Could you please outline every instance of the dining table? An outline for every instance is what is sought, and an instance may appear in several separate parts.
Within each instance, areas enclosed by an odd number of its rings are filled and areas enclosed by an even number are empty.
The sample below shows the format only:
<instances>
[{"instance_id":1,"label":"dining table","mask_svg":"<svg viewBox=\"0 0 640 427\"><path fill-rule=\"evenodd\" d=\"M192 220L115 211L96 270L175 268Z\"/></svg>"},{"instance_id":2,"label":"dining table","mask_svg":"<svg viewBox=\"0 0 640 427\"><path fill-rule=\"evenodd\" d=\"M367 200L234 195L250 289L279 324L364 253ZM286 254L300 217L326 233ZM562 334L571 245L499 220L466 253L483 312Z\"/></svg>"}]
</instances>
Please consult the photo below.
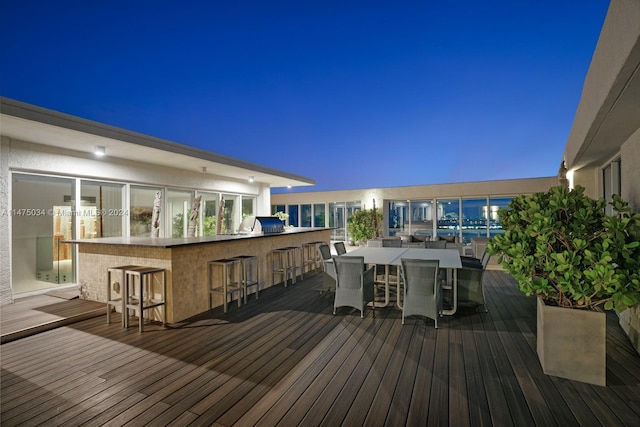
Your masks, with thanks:
<instances>
[{"instance_id":1,"label":"dining table","mask_svg":"<svg viewBox=\"0 0 640 427\"><path fill-rule=\"evenodd\" d=\"M399 270L403 259L439 260L439 268L452 270L452 290L453 296L451 309L442 310L442 314L447 315L453 315L457 310L457 270L462 268L462 264L459 251L456 249L437 249L415 248L370 247L360 247L341 256L360 256L364 258L365 264L385 265L385 298L384 303L379 306L388 306L390 301L389 266L397 266ZM396 283L397 287L397 294L396 303L401 309L400 298L400 280L399 276Z\"/></svg>"}]
</instances>

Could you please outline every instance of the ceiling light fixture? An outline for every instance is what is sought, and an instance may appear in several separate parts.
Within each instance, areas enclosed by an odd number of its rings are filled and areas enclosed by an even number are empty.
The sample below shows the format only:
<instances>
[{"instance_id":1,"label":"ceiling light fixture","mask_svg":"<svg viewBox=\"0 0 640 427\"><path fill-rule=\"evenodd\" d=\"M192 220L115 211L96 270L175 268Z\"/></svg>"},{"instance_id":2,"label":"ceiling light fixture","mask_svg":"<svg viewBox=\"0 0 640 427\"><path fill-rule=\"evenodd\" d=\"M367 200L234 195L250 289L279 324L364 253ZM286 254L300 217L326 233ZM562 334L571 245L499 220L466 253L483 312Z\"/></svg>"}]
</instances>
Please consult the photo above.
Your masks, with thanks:
<instances>
[{"instance_id":1,"label":"ceiling light fixture","mask_svg":"<svg viewBox=\"0 0 640 427\"><path fill-rule=\"evenodd\" d=\"M255 182L254 181L254 176L249 176L248 181L251 183Z\"/></svg>"},{"instance_id":2,"label":"ceiling light fixture","mask_svg":"<svg viewBox=\"0 0 640 427\"><path fill-rule=\"evenodd\" d=\"M290 189L292 188L292 185L287 185L287 188Z\"/></svg>"},{"instance_id":3,"label":"ceiling light fixture","mask_svg":"<svg viewBox=\"0 0 640 427\"><path fill-rule=\"evenodd\" d=\"M106 148L103 146L96 146L94 153L97 156L103 157L106 153Z\"/></svg>"}]
</instances>

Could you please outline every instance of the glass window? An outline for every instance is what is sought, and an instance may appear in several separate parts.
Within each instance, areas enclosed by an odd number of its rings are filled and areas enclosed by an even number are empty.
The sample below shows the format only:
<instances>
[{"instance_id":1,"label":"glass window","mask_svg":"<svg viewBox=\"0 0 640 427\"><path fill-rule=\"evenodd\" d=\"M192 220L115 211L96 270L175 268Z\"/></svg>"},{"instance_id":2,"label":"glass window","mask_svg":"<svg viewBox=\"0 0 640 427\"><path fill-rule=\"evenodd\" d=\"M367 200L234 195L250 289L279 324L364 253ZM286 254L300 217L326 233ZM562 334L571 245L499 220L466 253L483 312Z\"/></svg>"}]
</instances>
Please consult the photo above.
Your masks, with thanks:
<instances>
[{"instance_id":1,"label":"glass window","mask_svg":"<svg viewBox=\"0 0 640 427\"><path fill-rule=\"evenodd\" d=\"M79 238L84 239L106 237L114 237L123 236L126 222L129 218L129 214L125 207L124 190L124 184L102 182L86 181L81 181L81 194L79 230Z\"/></svg>"},{"instance_id":2,"label":"glass window","mask_svg":"<svg viewBox=\"0 0 640 427\"><path fill-rule=\"evenodd\" d=\"M502 208L507 208L508 205L513 198L514 197L505 197L501 198L490 198L489 203L488 212L489 224L489 228L490 238L497 234L504 233L500 222L499 211Z\"/></svg>"},{"instance_id":3,"label":"glass window","mask_svg":"<svg viewBox=\"0 0 640 427\"><path fill-rule=\"evenodd\" d=\"M247 217L256 215L255 214L255 204L256 198L254 197L246 196L242 196L242 220L243 220Z\"/></svg>"},{"instance_id":4,"label":"glass window","mask_svg":"<svg viewBox=\"0 0 640 427\"><path fill-rule=\"evenodd\" d=\"M329 203L329 227L332 227L331 232L331 240L344 241L346 238L346 232L345 203Z\"/></svg>"},{"instance_id":5,"label":"glass window","mask_svg":"<svg viewBox=\"0 0 640 427\"><path fill-rule=\"evenodd\" d=\"M326 226L325 223L325 204L314 204L314 222L313 226L315 227L319 227L323 228Z\"/></svg>"},{"instance_id":6,"label":"glass window","mask_svg":"<svg viewBox=\"0 0 640 427\"><path fill-rule=\"evenodd\" d=\"M217 218L220 194L216 193L200 192L197 194L202 196L201 203L200 222L203 236L211 236L216 235Z\"/></svg>"},{"instance_id":7,"label":"glass window","mask_svg":"<svg viewBox=\"0 0 640 427\"><path fill-rule=\"evenodd\" d=\"M271 215L273 216L278 212L286 213L286 209L285 205L272 205L271 210Z\"/></svg>"},{"instance_id":8,"label":"glass window","mask_svg":"<svg viewBox=\"0 0 640 427\"><path fill-rule=\"evenodd\" d=\"M613 207L608 203L612 201L612 195L614 194L621 195L621 178L620 159L616 159L605 167L603 170L603 196L607 202L606 211L608 215L613 215Z\"/></svg>"},{"instance_id":9,"label":"glass window","mask_svg":"<svg viewBox=\"0 0 640 427\"><path fill-rule=\"evenodd\" d=\"M431 240L433 237L433 200L413 200L410 202L411 210L411 233L416 234L427 235Z\"/></svg>"},{"instance_id":10,"label":"glass window","mask_svg":"<svg viewBox=\"0 0 640 427\"><path fill-rule=\"evenodd\" d=\"M75 208L75 179L21 174L12 174L11 205L12 284L13 292L17 294L54 287L63 284L73 283L75 279L74 250L73 245L61 242L62 240L75 238L74 228Z\"/></svg>"},{"instance_id":11,"label":"glass window","mask_svg":"<svg viewBox=\"0 0 640 427\"><path fill-rule=\"evenodd\" d=\"M235 233L238 226L239 226L241 213L238 209L239 200L239 195L223 194L222 199L224 203L223 215L220 232L216 234L231 234Z\"/></svg>"},{"instance_id":12,"label":"glass window","mask_svg":"<svg viewBox=\"0 0 640 427\"><path fill-rule=\"evenodd\" d=\"M437 236L459 236L460 225L459 218L459 208L460 204L459 199L445 199L441 200L437 200Z\"/></svg>"},{"instance_id":13,"label":"glass window","mask_svg":"<svg viewBox=\"0 0 640 427\"><path fill-rule=\"evenodd\" d=\"M189 191L170 189L166 190L166 203L165 205L167 210L165 218L169 218L168 225L167 235L174 238L187 237L189 219L192 206L193 192Z\"/></svg>"},{"instance_id":14,"label":"glass window","mask_svg":"<svg viewBox=\"0 0 640 427\"><path fill-rule=\"evenodd\" d=\"M356 211L361 209L361 203L358 201L354 202L350 202L346 203L345 208L346 217L348 223L348 218ZM345 225L345 233L347 241L351 240L348 234L348 230L346 230L346 223Z\"/></svg>"},{"instance_id":15,"label":"glass window","mask_svg":"<svg viewBox=\"0 0 640 427\"><path fill-rule=\"evenodd\" d=\"M300 206L300 226L303 227L311 227L312 223L312 205L310 204L304 204Z\"/></svg>"},{"instance_id":16,"label":"glass window","mask_svg":"<svg viewBox=\"0 0 640 427\"><path fill-rule=\"evenodd\" d=\"M471 239L475 237L487 237L488 219L487 198L480 199L462 199L462 241L463 245L467 246L471 244Z\"/></svg>"},{"instance_id":17,"label":"glass window","mask_svg":"<svg viewBox=\"0 0 640 427\"><path fill-rule=\"evenodd\" d=\"M161 188L137 186L130 186L130 235L134 236L151 237L152 229L152 221L154 213L154 207L158 201L160 205L155 208L159 210L158 224L160 237L164 236L162 225L165 215L162 211L163 203L163 192Z\"/></svg>"},{"instance_id":18,"label":"glass window","mask_svg":"<svg viewBox=\"0 0 640 427\"><path fill-rule=\"evenodd\" d=\"M288 221L288 225L295 227L298 227L299 221L298 209L298 205L288 205L287 208L287 213L289 214Z\"/></svg>"},{"instance_id":19,"label":"glass window","mask_svg":"<svg viewBox=\"0 0 640 427\"><path fill-rule=\"evenodd\" d=\"M389 235L392 236L399 232L408 232L409 230L410 223L408 215L408 207L409 203L406 201L391 201L388 203L389 211L389 221L388 223Z\"/></svg>"}]
</instances>

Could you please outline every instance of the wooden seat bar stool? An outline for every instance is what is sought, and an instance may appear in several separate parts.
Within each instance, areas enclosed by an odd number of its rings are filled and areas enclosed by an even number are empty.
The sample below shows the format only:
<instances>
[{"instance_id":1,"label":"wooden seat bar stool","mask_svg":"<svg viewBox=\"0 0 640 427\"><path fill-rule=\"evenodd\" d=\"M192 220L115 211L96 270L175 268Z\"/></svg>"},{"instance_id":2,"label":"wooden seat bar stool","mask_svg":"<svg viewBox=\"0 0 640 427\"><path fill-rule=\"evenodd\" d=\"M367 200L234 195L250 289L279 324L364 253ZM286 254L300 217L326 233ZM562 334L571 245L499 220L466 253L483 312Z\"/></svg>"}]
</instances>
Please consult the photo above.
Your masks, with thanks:
<instances>
[{"instance_id":1,"label":"wooden seat bar stool","mask_svg":"<svg viewBox=\"0 0 640 427\"><path fill-rule=\"evenodd\" d=\"M259 297L259 265L257 256L245 255L241 255L232 258L240 260L241 279L240 277L245 304L247 303L248 293L248 287L255 286L256 301Z\"/></svg>"},{"instance_id":2,"label":"wooden seat bar stool","mask_svg":"<svg viewBox=\"0 0 640 427\"><path fill-rule=\"evenodd\" d=\"M300 276L301 280L304 280L304 269L303 246L291 246L284 249L287 249L289 254L293 280L292 283L296 283L298 272Z\"/></svg>"},{"instance_id":3,"label":"wooden seat bar stool","mask_svg":"<svg viewBox=\"0 0 640 427\"><path fill-rule=\"evenodd\" d=\"M129 310L133 310L138 315L139 323L139 332L143 333L144 316L144 312L158 307L162 307L162 325L166 325L166 270L163 268L151 267L137 267L139 268L125 270L125 293L127 301L125 306L124 323L124 327L127 328L129 320ZM156 290L154 286L155 282L160 284L160 290Z\"/></svg>"},{"instance_id":4,"label":"wooden seat bar stool","mask_svg":"<svg viewBox=\"0 0 640 427\"><path fill-rule=\"evenodd\" d=\"M276 276L282 276L284 287L287 287L289 277L291 277L291 284L295 283L295 277L293 267L293 256L292 251L288 248L280 248L276 249L272 249L271 254L272 282L274 286L276 283Z\"/></svg>"},{"instance_id":5,"label":"wooden seat bar stool","mask_svg":"<svg viewBox=\"0 0 640 427\"><path fill-rule=\"evenodd\" d=\"M316 241L314 242L306 243L302 245L303 257L303 271L310 272L316 272L322 265L322 261L319 250L319 246L326 242Z\"/></svg>"},{"instance_id":6,"label":"wooden seat bar stool","mask_svg":"<svg viewBox=\"0 0 640 427\"><path fill-rule=\"evenodd\" d=\"M124 266L111 267L107 269L106 307L107 313L107 324L110 324L110 315L113 307L114 308L120 307L122 316L121 321L122 327L125 327L126 301L126 297L124 297L126 290L125 282L127 278L125 274L125 270L133 270L141 267L137 265L122 265ZM113 293L117 294L119 296L115 296Z\"/></svg>"},{"instance_id":7,"label":"wooden seat bar stool","mask_svg":"<svg viewBox=\"0 0 640 427\"><path fill-rule=\"evenodd\" d=\"M208 262L208 276L210 300L210 309L214 308L214 295L217 293L222 293L223 299L223 311L227 314L228 300L229 295L233 302L233 294L238 292L238 306L241 306L242 286L241 260L237 258L230 258L228 259L219 259Z\"/></svg>"}]
</instances>

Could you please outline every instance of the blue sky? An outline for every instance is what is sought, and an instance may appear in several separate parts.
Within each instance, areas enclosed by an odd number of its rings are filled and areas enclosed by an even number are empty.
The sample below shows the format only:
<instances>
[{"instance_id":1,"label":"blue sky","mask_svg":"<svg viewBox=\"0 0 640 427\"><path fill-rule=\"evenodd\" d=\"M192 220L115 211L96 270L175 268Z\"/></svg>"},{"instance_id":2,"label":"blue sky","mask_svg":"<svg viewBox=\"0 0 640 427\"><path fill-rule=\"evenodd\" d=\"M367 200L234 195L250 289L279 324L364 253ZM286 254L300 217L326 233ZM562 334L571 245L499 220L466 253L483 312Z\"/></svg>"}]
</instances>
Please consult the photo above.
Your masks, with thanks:
<instances>
[{"instance_id":1,"label":"blue sky","mask_svg":"<svg viewBox=\"0 0 640 427\"><path fill-rule=\"evenodd\" d=\"M607 0L348 1L108 1L0 1L0 95L28 103L204 149L315 179L316 186L282 191L315 191L448 183L556 175L580 97L582 86L609 5Z\"/></svg>"}]
</instances>

